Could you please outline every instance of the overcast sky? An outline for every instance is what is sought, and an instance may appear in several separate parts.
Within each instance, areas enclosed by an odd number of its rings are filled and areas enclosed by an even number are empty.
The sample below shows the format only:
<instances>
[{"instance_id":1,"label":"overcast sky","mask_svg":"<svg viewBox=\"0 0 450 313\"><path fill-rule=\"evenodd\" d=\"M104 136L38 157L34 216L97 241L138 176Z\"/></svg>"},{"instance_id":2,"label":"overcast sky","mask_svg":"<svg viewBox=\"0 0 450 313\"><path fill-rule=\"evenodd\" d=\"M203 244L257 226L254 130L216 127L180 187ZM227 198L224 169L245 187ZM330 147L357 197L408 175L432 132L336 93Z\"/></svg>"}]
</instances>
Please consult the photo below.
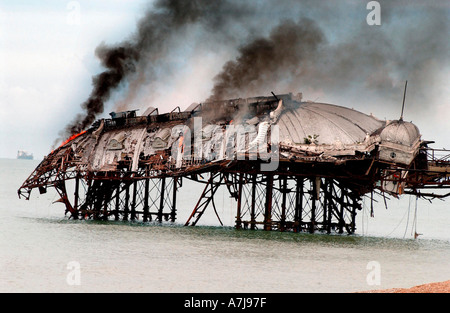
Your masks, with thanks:
<instances>
[{"instance_id":1,"label":"overcast sky","mask_svg":"<svg viewBox=\"0 0 450 313\"><path fill-rule=\"evenodd\" d=\"M18 149L33 152L37 160L50 152L59 131L81 111L80 104L86 100L92 90L91 77L103 70L95 55L95 49L100 43L113 44L127 38L135 31L137 22L149 6L147 0L102 0L76 1L48 0L34 1L2 0L0 4L0 158L15 158ZM447 15L447 21L441 28L448 31L449 10L448 1L412 1L413 5L407 7L410 2L398 1L407 8L382 11L381 26L369 26L365 22L368 11L365 7L368 1L333 1L331 6L314 5L315 1L304 1L309 8L290 10L288 1L281 1L276 14L265 10L265 22L261 24L261 28L272 26L285 15L293 15L308 12L317 22L323 29L330 43L338 38L362 31L361 27L385 27L413 29L422 23L421 12L438 3L437 9ZM199 102L207 98L212 86L212 80L227 60L233 57L233 49L210 49L201 54L190 54L188 59L178 59L170 81L164 81L150 97L159 99L160 111L167 111L178 105L185 108L193 102ZM424 139L437 141L437 148L450 148L450 126L449 57L442 57L442 48L439 57L421 60L420 66L434 67L431 90L433 99L420 99L421 104L406 96L405 120L412 120L420 129ZM381 94L372 100L373 93L352 89L350 95L348 90L343 90L343 95L311 92L300 87L292 93L303 91L307 98L352 107L366 113L372 113L380 119L394 119L400 116L402 93L398 95L398 103L389 102L390 106L380 107ZM420 81L421 89L430 77L411 77L413 73L409 71L407 77L395 77L401 85L408 78L408 88L414 90ZM413 42L417 33L416 46L424 45L421 50L432 49L423 44L419 26L416 32L405 32ZM360 45L374 45L368 36ZM184 51L192 51L187 43L178 47ZM404 13L404 19L393 20L398 12ZM448 52L448 42L441 42L443 49ZM135 104L143 111L148 103ZM226 43L212 42L210 44L226 47ZM111 104L102 116L107 116L113 105ZM396 41L389 42L395 48ZM257 0L253 3L260 8ZM258 12L257 19L263 15ZM405 55L405 63L409 56Z\"/></svg>"},{"instance_id":2,"label":"overcast sky","mask_svg":"<svg viewBox=\"0 0 450 313\"><path fill-rule=\"evenodd\" d=\"M60 0L36 1L15 1L1 0L0 8L0 157L15 158L17 151L22 149L34 153L36 160L49 153L58 133L77 111L90 91L91 76L100 70L94 55L95 48L102 40L115 41L126 36L134 26L145 1L64 1ZM73 15L79 8L79 21Z\"/></svg>"}]
</instances>

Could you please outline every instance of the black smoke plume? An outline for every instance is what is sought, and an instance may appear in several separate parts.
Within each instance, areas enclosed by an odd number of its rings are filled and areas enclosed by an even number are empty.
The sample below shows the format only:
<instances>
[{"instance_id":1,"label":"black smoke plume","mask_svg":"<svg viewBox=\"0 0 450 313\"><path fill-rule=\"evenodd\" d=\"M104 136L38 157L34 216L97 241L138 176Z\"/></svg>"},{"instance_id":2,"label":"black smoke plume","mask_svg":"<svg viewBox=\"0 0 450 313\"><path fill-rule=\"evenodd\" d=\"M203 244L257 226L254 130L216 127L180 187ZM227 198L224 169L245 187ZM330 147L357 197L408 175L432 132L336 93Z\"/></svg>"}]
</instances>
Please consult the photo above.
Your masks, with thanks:
<instances>
[{"instance_id":1,"label":"black smoke plume","mask_svg":"<svg viewBox=\"0 0 450 313\"><path fill-rule=\"evenodd\" d=\"M63 138L87 128L105 108L105 104L118 89L124 97L122 109L126 109L137 92L153 93L148 82L164 81L161 76L168 72L177 73L178 65L169 58L174 54L184 55L183 50L187 40L194 40L190 45L195 46L197 60L205 53L227 52L227 60L219 60L219 67L202 84L211 85L211 92L191 101L224 99L286 92L302 92L312 99L321 96L333 103L353 106L352 101L363 104L358 108L365 112L369 109L362 106L369 101L387 110L393 103L400 108L405 80L408 80L407 113L415 109L419 112L429 112L430 103L437 102L443 91L442 70L449 67L448 41L449 25L449 6L446 0L429 2L416 0L405 1L399 0L381 1L381 26L371 26L366 23L367 10L365 1L260 0L256 3L251 1L169 0L157 0L138 23L136 32L128 39L116 45L101 44L95 52L106 70L93 78L93 88L89 97L82 105L84 111L66 129ZM190 59L186 58L184 64L188 64Z\"/></svg>"},{"instance_id":2,"label":"black smoke plume","mask_svg":"<svg viewBox=\"0 0 450 313\"><path fill-rule=\"evenodd\" d=\"M363 4L359 7L347 6L355 11L360 19L337 20L336 24L347 27L348 31L338 36L322 25L334 13L331 7L324 6L318 15L311 14L311 18L303 18L296 22L292 19L285 18L269 32L268 36L256 36L238 48L238 55L225 63L220 73L213 78L214 85L207 101L258 95L270 95L270 91L287 92L308 91L313 94L343 99L350 94L352 99L372 97L373 101L384 101L384 107L391 103L401 104L405 80L408 80L410 103L410 109L425 110L430 106L422 104L434 101L439 93L436 86L442 86L437 75L439 67L449 68L448 35L450 21L449 16L449 5L439 1L430 6L414 0L409 8L406 3L399 1L380 1L382 9L382 24L378 26L369 26L364 19L368 12ZM297 4L298 8L307 3L312 4L306 0ZM416 19L412 19L412 12L416 12Z\"/></svg>"},{"instance_id":3,"label":"black smoke plume","mask_svg":"<svg viewBox=\"0 0 450 313\"><path fill-rule=\"evenodd\" d=\"M281 82L308 75L317 59L317 53L324 41L324 35L315 22L309 19L302 19L298 23L288 20L283 22L272 30L268 37L260 37L239 48L239 54L236 60L229 61L223 66L223 70L214 79L215 84L211 95L207 101L221 100L236 97L236 95L243 97L261 94L266 94L275 87L279 86Z\"/></svg>"},{"instance_id":4,"label":"black smoke plume","mask_svg":"<svg viewBox=\"0 0 450 313\"><path fill-rule=\"evenodd\" d=\"M83 130L93 123L97 116L104 112L105 104L110 98L114 91L131 80L129 93L133 93L140 83L157 79L156 74L159 62L164 62L164 58L176 34L189 26L197 23L212 31L218 31L230 20L228 15L232 15L234 21L239 16L246 12L246 4L231 4L225 1L193 0L188 1L180 0L157 0L138 23L137 30L129 39L118 44L110 46L103 44L96 48L96 54L105 70L92 78L93 89L89 97L82 105L83 113L78 115L73 122L67 125L61 136L68 137Z\"/></svg>"}]
</instances>

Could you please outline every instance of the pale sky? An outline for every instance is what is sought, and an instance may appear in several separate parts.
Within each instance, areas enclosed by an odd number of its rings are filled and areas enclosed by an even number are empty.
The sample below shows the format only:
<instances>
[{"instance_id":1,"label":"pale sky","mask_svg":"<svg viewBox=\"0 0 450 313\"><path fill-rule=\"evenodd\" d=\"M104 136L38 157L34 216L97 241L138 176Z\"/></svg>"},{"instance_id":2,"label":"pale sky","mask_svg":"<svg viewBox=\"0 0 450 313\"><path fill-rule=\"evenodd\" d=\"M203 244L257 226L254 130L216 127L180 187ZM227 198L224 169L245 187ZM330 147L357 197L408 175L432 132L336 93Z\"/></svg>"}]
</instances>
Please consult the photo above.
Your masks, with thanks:
<instances>
[{"instance_id":1,"label":"pale sky","mask_svg":"<svg viewBox=\"0 0 450 313\"><path fill-rule=\"evenodd\" d=\"M146 0L105 0L67 1L59 0L33 1L1 0L0 5L0 158L15 158L18 150L25 150L33 153L36 159L41 159L49 153L60 130L71 121L75 115L81 111L80 104L86 100L91 90L91 77L102 70L94 52L96 47L102 42L110 44L124 40L135 30L136 23L150 3ZM185 109L190 103L204 100L210 91L213 72L217 72L223 64L217 61L229 57L224 49L190 59L203 66L198 67L188 64L180 63L179 81L173 81L179 92L170 94L165 107L169 109L178 105ZM448 121L450 117L449 63L439 64L439 69L436 74L440 81L439 86L435 86L439 98L434 107L429 108L430 112L424 117L422 112L411 112L406 109L405 120L412 120L420 129L424 139L436 141L440 148L445 147L450 150L450 127ZM398 107L378 110L374 100L369 112L342 97L329 97L325 95L320 100L354 108L368 114L372 113L381 119L396 119L400 112L402 95L399 95ZM337 20L344 25L346 11L336 8L336 15L330 15L329 19L322 21L331 31L331 40L341 32L348 32L350 28L344 27L332 27ZM365 5L368 1L352 1L346 3L362 3L361 20L365 20ZM162 97L170 88L162 84L158 96ZM323 7L310 7L312 14ZM415 100L407 98L407 105ZM187 79L195 73L195 79ZM269 19L272 12L266 12ZM140 109L146 109L144 103ZM105 118L110 111L105 111ZM296 92L305 90L291 90Z\"/></svg>"},{"instance_id":2,"label":"pale sky","mask_svg":"<svg viewBox=\"0 0 450 313\"><path fill-rule=\"evenodd\" d=\"M39 159L48 153L58 133L80 109L80 105L87 97L91 89L91 77L101 70L94 54L94 50L101 41L112 42L119 41L132 31L146 1L141 0L113 1L66 1L58 0L36 1L9 1L1 0L0 8L0 157L15 158L17 151L23 149L34 153L35 158ZM79 20L75 19L77 9L79 13Z\"/></svg>"}]
</instances>

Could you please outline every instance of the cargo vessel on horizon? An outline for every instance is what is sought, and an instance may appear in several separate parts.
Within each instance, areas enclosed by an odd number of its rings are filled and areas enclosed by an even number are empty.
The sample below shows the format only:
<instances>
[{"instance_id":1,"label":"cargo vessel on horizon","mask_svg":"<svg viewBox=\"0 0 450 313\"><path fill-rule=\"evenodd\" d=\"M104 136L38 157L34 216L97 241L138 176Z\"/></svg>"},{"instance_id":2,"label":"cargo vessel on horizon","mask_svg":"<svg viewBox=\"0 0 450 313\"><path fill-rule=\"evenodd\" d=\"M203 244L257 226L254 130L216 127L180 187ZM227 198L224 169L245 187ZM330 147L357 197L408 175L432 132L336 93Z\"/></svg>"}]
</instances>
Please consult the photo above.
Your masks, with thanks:
<instances>
[{"instance_id":1,"label":"cargo vessel on horizon","mask_svg":"<svg viewBox=\"0 0 450 313\"><path fill-rule=\"evenodd\" d=\"M33 154L22 150L19 150L17 153L17 159L20 159L33 160Z\"/></svg>"}]
</instances>

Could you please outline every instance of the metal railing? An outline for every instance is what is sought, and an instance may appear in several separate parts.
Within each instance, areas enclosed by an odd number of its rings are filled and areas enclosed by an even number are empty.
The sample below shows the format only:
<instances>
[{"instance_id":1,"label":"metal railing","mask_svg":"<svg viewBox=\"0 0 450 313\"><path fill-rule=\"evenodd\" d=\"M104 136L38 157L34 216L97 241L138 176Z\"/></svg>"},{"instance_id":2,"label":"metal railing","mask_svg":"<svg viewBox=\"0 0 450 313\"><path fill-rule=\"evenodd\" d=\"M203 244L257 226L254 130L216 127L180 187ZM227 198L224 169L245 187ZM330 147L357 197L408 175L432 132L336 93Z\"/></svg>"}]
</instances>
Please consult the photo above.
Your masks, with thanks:
<instances>
[{"instance_id":1,"label":"metal railing","mask_svg":"<svg viewBox=\"0 0 450 313\"><path fill-rule=\"evenodd\" d=\"M427 154L427 158L429 161L433 161L437 163L449 163L450 165L450 150L442 149L425 148L426 154Z\"/></svg>"}]
</instances>

